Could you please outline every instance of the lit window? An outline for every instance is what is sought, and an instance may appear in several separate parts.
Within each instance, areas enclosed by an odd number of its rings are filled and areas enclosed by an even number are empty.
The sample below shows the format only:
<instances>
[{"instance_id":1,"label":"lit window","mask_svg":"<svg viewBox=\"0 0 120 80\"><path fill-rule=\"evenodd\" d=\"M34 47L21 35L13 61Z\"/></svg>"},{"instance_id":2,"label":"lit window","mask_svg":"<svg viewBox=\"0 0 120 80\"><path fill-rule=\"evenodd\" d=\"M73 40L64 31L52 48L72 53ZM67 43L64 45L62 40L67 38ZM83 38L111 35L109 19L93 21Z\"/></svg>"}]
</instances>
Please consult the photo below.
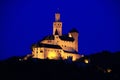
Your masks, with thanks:
<instances>
[{"instance_id":1,"label":"lit window","mask_svg":"<svg viewBox=\"0 0 120 80\"><path fill-rule=\"evenodd\" d=\"M90 60L86 59L83 61L87 64L90 62L88 61Z\"/></svg>"},{"instance_id":2,"label":"lit window","mask_svg":"<svg viewBox=\"0 0 120 80\"><path fill-rule=\"evenodd\" d=\"M108 74L109 73L112 71L109 67L107 70Z\"/></svg>"},{"instance_id":3,"label":"lit window","mask_svg":"<svg viewBox=\"0 0 120 80\"><path fill-rule=\"evenodd\" d=\"M49 52L48 54L48 58L51 59L57 59L58 57L58 55L54 52Z\"/></svg>"}]
</instances>

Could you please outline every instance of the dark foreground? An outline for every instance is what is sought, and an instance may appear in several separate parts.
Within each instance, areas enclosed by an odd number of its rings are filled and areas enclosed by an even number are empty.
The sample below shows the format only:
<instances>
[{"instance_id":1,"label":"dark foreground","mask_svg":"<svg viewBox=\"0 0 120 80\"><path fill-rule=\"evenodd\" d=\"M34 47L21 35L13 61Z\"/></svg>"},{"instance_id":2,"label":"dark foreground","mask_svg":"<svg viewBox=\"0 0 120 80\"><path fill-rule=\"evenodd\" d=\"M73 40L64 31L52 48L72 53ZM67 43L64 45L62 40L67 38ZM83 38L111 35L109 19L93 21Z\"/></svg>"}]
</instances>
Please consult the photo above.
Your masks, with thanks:
<instances>
[{"instance_id":1,"label":"dark foreground","mask_svg":"<svg viewBox=\"0 0 120 80\"><path fill-rule=\"evenodd\" d=\"M33 59L25 60L25 61L18 57L14 57L7 60L3 61L0 62L0 80L120 80L120 55L119 51L118 53L111 54L108 52L101 52L103 53L96 54L89 56L84 57L79 60L75 62L71 62L70 60L64 60L66 61L61 60L57 61L51 60L43 60ZM89 60L89 63L87 65L84 61L85 59Z\"/></svg>"}]
</instances>

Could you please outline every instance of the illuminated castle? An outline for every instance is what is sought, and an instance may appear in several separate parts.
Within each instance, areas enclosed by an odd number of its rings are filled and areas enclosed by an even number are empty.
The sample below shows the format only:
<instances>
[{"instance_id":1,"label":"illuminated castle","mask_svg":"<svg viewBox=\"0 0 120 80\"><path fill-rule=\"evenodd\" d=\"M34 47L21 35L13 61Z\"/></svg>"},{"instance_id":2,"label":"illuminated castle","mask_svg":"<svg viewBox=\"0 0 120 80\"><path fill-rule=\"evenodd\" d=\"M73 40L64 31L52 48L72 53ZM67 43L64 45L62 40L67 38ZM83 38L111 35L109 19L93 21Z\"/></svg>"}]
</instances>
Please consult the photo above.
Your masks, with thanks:
<instances>
[{"instance_id":1,"label":"illuminated castle","mask_svg":"<svg viewBox=\"0 0 120 80\"><path fill-rule=\"evenodd\" d=\"M60 13L55 13L55 22L53 22L53 34L51 35L49 35L45 37L39 42L33 45L32 48L32 56L33 58L46 59L53 59L55 60L64 59L62 60L70 58L73 60L71 61L74 61L80 58L82 56L78 54L78 36L79 34L77 30L76 29L72 29L68 34L63 35L62 32L62 22L60 20Z\"/></svg>"}]
</instances>

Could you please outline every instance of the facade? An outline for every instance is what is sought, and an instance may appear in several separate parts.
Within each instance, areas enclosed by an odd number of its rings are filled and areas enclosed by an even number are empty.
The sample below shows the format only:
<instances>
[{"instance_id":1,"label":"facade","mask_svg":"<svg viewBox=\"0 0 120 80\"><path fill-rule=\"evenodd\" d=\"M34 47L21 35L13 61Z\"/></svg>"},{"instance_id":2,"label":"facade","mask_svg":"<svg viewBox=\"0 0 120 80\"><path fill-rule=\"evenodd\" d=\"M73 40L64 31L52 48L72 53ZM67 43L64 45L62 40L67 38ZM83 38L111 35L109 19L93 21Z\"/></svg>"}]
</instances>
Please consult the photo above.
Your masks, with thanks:
<instances>
[{"instance_id":1,"label":"facade","mask_svg":"<svg viewBox=\"0 0 120 80\"><path fill-rule=\"evenodd\" d=\"M64 59L72 58L72 61L74 61L80 58L82 56L78 54L78 36L79 34L77 30L76 29L72 29L68 34L62 34L62 22L60 20L60 13L55 13L55 22L53 22L53 34L51 35L49 35L45 37L39 42L38 42L32 46L32 56L33 58L46 59L52 59L57 60L61 59L66 60Z\"/></svg>"}]
</instances>

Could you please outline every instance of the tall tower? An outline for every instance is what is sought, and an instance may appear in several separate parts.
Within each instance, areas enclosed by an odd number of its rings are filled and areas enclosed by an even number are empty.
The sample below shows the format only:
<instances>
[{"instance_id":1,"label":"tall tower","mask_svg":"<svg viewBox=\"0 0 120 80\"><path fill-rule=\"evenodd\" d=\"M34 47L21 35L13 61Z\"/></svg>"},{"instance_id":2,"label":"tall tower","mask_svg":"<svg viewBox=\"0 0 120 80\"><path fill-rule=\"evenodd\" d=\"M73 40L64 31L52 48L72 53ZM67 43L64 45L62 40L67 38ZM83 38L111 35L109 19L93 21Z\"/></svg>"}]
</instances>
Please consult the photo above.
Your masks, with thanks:
<instances>
[{"instance_id":1,"label":"tall tower","mask_svg":"<svg viewBox=\"0 0 120 80\"><path fill-rule=\"evenodd\" d=\"M60 13L55 13L55 22L53 22L53 34L54 36L57 29L58 35L60 35L61 37L62 33L62 22L60 20Z\"/></svg>"}]
</instances>

